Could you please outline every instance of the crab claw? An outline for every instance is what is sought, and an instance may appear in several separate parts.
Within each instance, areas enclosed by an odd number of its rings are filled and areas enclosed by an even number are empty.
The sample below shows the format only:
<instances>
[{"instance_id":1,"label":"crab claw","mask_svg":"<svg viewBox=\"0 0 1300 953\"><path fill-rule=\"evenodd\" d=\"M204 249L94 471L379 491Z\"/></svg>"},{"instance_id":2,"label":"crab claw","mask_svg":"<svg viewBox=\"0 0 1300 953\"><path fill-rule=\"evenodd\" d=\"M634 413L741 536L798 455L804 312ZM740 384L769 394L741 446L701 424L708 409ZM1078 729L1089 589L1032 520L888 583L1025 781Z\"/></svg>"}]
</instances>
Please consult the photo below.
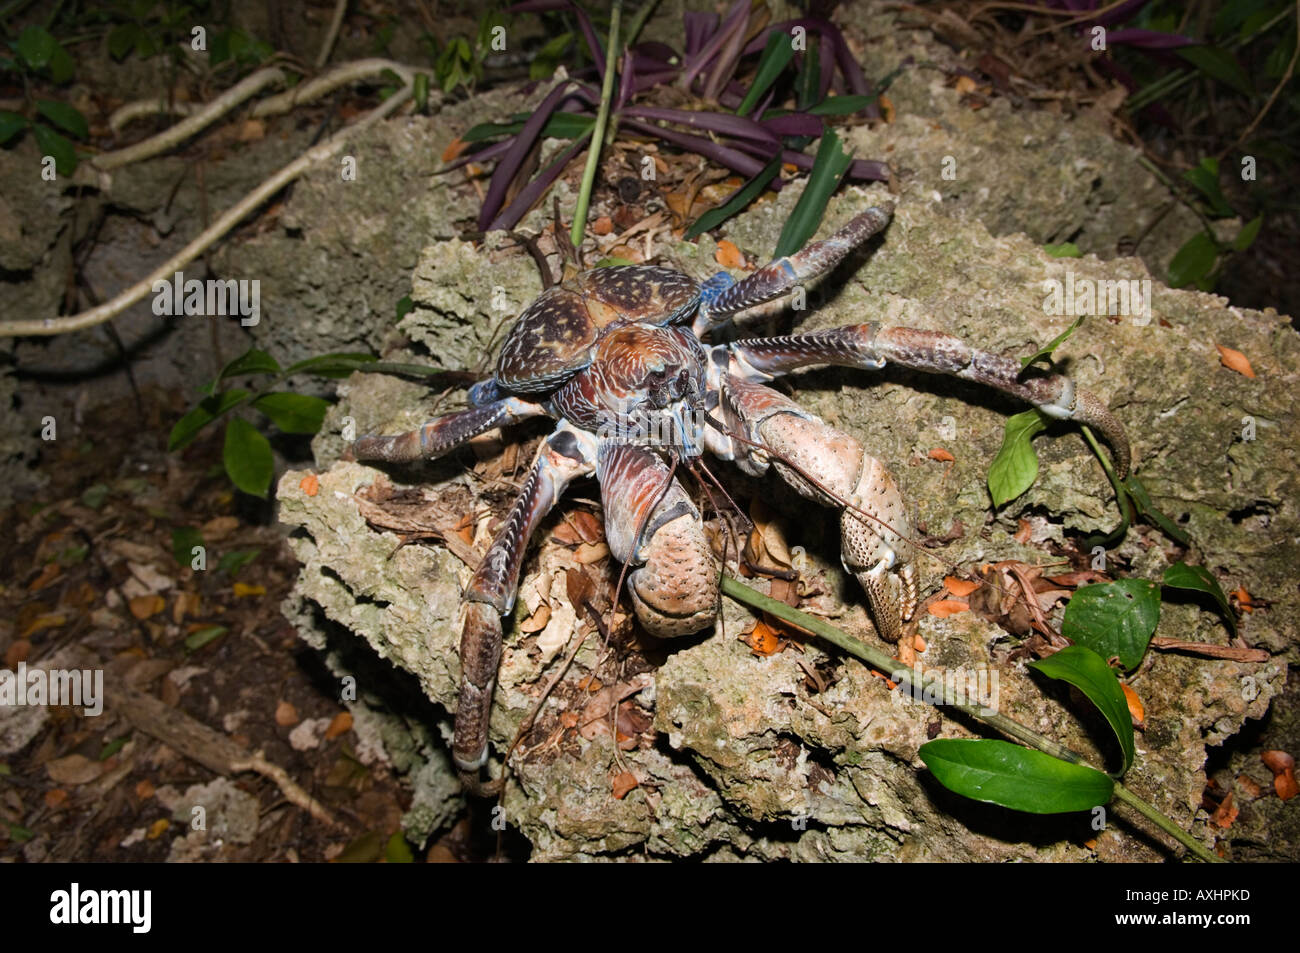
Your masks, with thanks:
<instances>
[{"instance_id":1,"label":"crab claw","mask_svg":"<svg viewBox=\"0 0 1300 953\"><path fill-rule=\"evenodd\" d=\"M912 557L911 533L901 494L893 478L877 459L867 456L857 486L841 519L841 550L844 567L856 576L866 592L878 633L886 642L897 643L902 635L903 623L911 618L917 605L917 579Z\"/></svg>"}]
</instances>

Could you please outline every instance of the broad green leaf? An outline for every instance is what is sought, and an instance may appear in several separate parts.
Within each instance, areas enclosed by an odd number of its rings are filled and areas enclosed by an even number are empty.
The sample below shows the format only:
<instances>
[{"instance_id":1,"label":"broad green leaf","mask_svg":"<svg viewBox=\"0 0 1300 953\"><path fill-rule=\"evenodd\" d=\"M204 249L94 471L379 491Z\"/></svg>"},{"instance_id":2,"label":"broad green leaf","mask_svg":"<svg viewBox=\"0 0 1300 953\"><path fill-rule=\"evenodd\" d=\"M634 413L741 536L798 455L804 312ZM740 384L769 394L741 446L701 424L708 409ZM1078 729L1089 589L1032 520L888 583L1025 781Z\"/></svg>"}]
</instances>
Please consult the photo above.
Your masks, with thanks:
<instances>
[{"instance_id":1,"label":"broad green leaf","mask_svg":"<svg viewBox=\"0 0 1300 953\"><path fill-rule=\"evenodd\" d=\"M780 173L781 161L779 157L769 162L759 173L733 193L722 205L703 214L685 233L685 239L691 240L703 233L717 227L727 220L747 207L770 183Z\"/></svg>"},{"instance_id":2,"label":"broad green leaf","mask_svg":"<svg viewBox=\"0 0 1300 953\"><path fill-rule=\"evenodd\" d=\"M794 45L790 34L783 31L775 30L769 35L753 81L736 112L737 116L746 116L754 109L758 102L785 69L794 55Z\"/></svg>"},{"instance_id":3,"label":"broad green leaf","mask_svg":"<svg viewBox=\"0 0 1300 953\"><path fill-rule=\"evenodd\" d=\"M319 397L288 392L274 392L258 398L252 403L255 408L269 417L276 426L285 433L304 434L316 434L320 430L324 417L330 406L329 402Z\"/></svg>"},{"instance_id":4,"label":"broad green leaf","mask_svg":"<svg viewBox=\"0 0 1300 953\"><path fill-rule=\"evenodd\" d=\"M0 110L0 145L3 145L23 130L28 127L29 121L22 115L16 112L5 110Z\"/></svg>"},{"instance_id":5,"label":"broad green leaf","mask_svg":"<svg viewBox=\"0 0 1300 953\"><path fill-rule=\"evenodd\" d=\"M1033 437L1047 428L1047 420L1036 408L1007 418L1003 442L989 469L988 484L995 509L1024 493L1035 481L1038 471L1038 459L1031 443Z\"/></svg>"},{"instance_id":6,"label":"broad green leaf","mask_svg":"<svg viewBox=\"0 0 1300 953\"><path fill-rule=\"evenodd\" d=\"M1104 659L1118 657L1125 669L1134 669L1140 663L1158 623L1160 610L1159 588L1155 583L1141 579L1125 579L1110 583L1089 585L1076 590L1066 607L1061 630L1063 635L1076 643L1090 648Z\"/></svg>"},{"instance_id":7,"label":"broad green leaf","mask_svg":"<svg viewBox=\"0 0 1300 953\"><path fill-rule=\"evenodd\" d=\"M803 62L795 81L796 93L796 105L801 110L808 110L819 105L818 100L821 92L820 85L820 34L812 34L807 37L809 42L803 57ZM829 98L823 102L830 102Z\"/></svg>"},{"instance_id":8,"label":"broad green leaf","mask_svg":"<svg viewBox=\"0 0 1300 953\"><path fill-rule=\"evenodd\" d=\"M1097 653L1082 645L1072 645L1029 665L1051 678L1065 681L1079 689L1098 708L1114 730L1123 752L1123 764L1118 774L1122 776L1130 768L1135 756L1134 734L1131 714L1116 674Z\"/></svg>"},{"instance_id":9,"label":"broad green leaf","mask_svg":"<svg viewBox=\"0 0 1300 953\"><path fill-rule=\"evenodd\" d=\"M227 425L223 454L223 463L227 474L236 487L246 493L263 498L267 495L274 472L274 458L269 442L252 424L239 417L232 417Z\"/></svg>"},{"instance_id":10,"label":"broad green leaf","mask_svg":"<svg viewBox=\"0 0 1300 953\"><path fill-rule=\"evenodd\" d=\"M1217 603L1235 636L1237 630L1237 620L1226 595L1213 575L1202 566L1192 566L1180 561L1168 567L1163 575L1163 584L1170 587L1209 594Z\"/></svg>"},{"instance_id":11,"label":"broad green leaf","mask_svg":"<svg viewBox=\"0 0 1300 953\"><path fill-rule=\"evenodd\" d=\"M1075 243L1069 242L1055 244L1047 244L1043 246L1045 252L1050 256L1056 258L1078 258L1082 256L1082 252Z\"/></svg>"},{"instance_id":12,"label":"broad green leaf","mask_svg":"<svg viewBox=\"0 0 1300 953\"><path fill-rule=\"evenodd\" d=\"M922 745L918 752L938 781L950 790L967 797L1030 813L1045 814L1085 811L1108 802L1112 796L1114 783L1110 777L1090 767L1070 763L1036 750L998 740L941 739Z\"/></svg>"},{"instance_id":13,"label":"broad green leaf","mask_svg":"<svg viewBox=\"0 0 1300 953\"><path fill-rule=\"evenodd\" d=\"M85 117L76 109L66 103L52 100L37 100L36 105L37 111L52 122L79 139L85 139L88 135L88 127Z\"/></svg>"},{"instance_id":14,"label":"broad green leaf","mask_svg":"<svg viewBox=\"0 0 1300 953\"><path fill-rule=\"evenodd\" d=\"M30 68L39 69L47 65L59 46L56 40L47 30L37 25L29 25L21 32L16 45L16 50Z\"/></svg>"},{"instance_id":15,"label":"broad green leaf","mask_svg":"<svg viewBox=\"0 0 1300 953\"><path fill-rule=\"evenodd\" d=\"M106 761L124 747L129 737L128 735L122 735L103 746L98 757L99 762Z\"/></svg>"},{"instance_id":16,"label":"broad green leaf","mask_svg":"<svg viewBox=\"0 0 1300 953\"><path fill-rule=\"evenodd\" d=\"M375 356L364 352L338 352L308 358L290 365L285 371L286 375L308 373L330 378L340 379L348 377L355 371L358 364L366 364L376 361Z\"/></svg>"},{"instance_id":17,"label":"broad green leaf","mask_svg":"<svg viewBox=\"0 0 1300 953\"><path fill-rule=\"evenodd\" d=\"M74 146L68 139L46 126L39 124L34 124L32 129L42 155L53 156L58 174L68 176L76 170L77 160Z\"/></svg>"},{"instance_id":18,"label":"broad green leaf","mask_svg":"<svg viewBox=\"0 0 1300 953\"><path fill-rule=\"evenodd\" d=\"M827 130L822 137L806 187L796 204L782 231L773 257L778 259L793 254L804 247L812 238L821 222L829 200L852 163L852 156L843 152L838 135L832 130Z\"/></svg>"},{"instance_id":19,"label":"broad green leaf","mask_svg":"<svg viewBox=\"0 0 1300 953\"><path fill-rule=\"evenodd\" d=\"M429 87L429 79L427 73L418 73L414 75L413 86L413 95L417 111L421 113L425 111L427 103Z\"/></svg>"},{"instance_id":20,"label":"broad green leaf","mask_svg":"<svg viewBox=\"0 0 1300 953\"><path fill-rule=\"evenodd\" d=\"M266 352L256 348L252 348L240 356L232 360L223 368L218 376L216 383L235 376L258 373L279 373L281 369L277 361Z\"/></svg>"},{"instance_id":21,"label":"broad green leaf","mask_svg":"<svg viewBox=\"0 0 1300 953\"><path fill-rule=\"evenodd\" d=\"M55 84L60 85L67 83L73 76L75 68L72 58L62 46L57 46L50 59L49 68L51 78Z\"/></svg>"},{"instance_id":22,"label":"broad green leaf","mask_svg":"<svg viewBox=\"0 0 1300 953\"><path fill-rule=\"evenodd\" d=\"M1080 325L1084 316L1079 316L1067 329L1046 345L1037 350L1033 355L1021 359L1022 371L1040 359L1045 357L1050 358L1055 349L1071 336Z\"/></svg>"},{"instance_id":23,"label":"broad green leaf","mask_svg":"<svg viewBox=\"0 0 1300 953\"><path fill-rule=\"evenodd\" d=\"M396 321L399 322L409 313L413 310L414 306L411 296L407 295L398 300L396 307Z\"/></svg>"},{"instance_id":24,"label":"broad green leaf","mask_svg":"<svg viewBox=\"0 0 1300 953\"><path fill-rule=\"evenodd\" d=\"M1169 517L1156 507L1144 485L1135 475L1129 474L1123 481L1123 485L1138 512L1159 528L1172 539L1184 545L1189 545L1191 541L1190 535Z\"/></svg>"},{"instance_id":25,"label":"broad green leaf","mask_svg":"<svg viewBox=\"0 0 1300 953\"><path fill-rule=\"evenodd\" d=\"M135 23L124 23L113 28L110 32L107 39L109 55L117 61L123 60L130 52L136 42L137 34L140 29L139 25Z\"/></svg>"},{"instance_id":26,"label":"broad green leaf","mask_svg":"<svg viewBox=\"0 0 1300 953\"><path fill-rule=\"evenodd\" d=\"M385 848L385 860L389 863L413 863L414 859L412 852L401 831L397 831L389 839Z\"/></svg>"},{"instance_id":27,"label":"broad green leaf","mask_svg":"<svg viewBox=\"0 0 1300 953\"><path fill-rule=\"evenodd\" d=\"M81 500L82 504L93 510L98 510L106 500L110 493L110 489L106 484L100 483L96 483L86 489L81 496Z\"/></svg>"},{"instance_id":28,"label":"broad green leaf","mask_svg":"<svg viewBox=\"0 0 1300 953\"><path fill-rule=\"evenodd\" d=\"M1244 225L1234 240L1233 247L1235 251L1243 252L1249 249L1255 240L1262 225L1262 214Z\"/></svg>"},{"instance_id":29,"label":"broad green leaf","mask_svg":"<svg viewBox=\"0 0 1300 953\"><path fill-rule=\"evenodd\" d=\"M608 256L599 260L594 267L598 268L627 266L637 264L628 259L616 256Z\"/></svg>"},{"instance_id":30,"label":"broad green leaf","mask_svg":"<svg viewBox=\"0 0 1300 953\"><path fill-rule=\"evenodd\" d=\"M1218 217L1227 217L1232 215L1232 209L1223 195L1219 185L1219 167L1218 160L1212 157L1202 158L1198 166L1184 173L1184 178L1197 188L1208 199L1212 215Z\"/></svg>"},{"instance_id":31,"label":"broad green leaf","mask_svg":"<svg viewBox=\"0 0 1300 953\"><path fill-rule=\"evenodd\" d=\"M530 80L535 82L549 79L554 73L560 62L562 55L573 39L573 32L565 32L556 36L546 43L537 53L529 67L529 74Z\"/></svg>"},{"instance_id":32,"label":"broad green leaf","mask_svg":"<svg viewBox=\"0 0 1300 953\"><path fill-rule=\"evenodd\" d=\"M1218 249L1214 240L1207 232L1202 231L1193 236L1175 254L1169 265L1169 285L1178 288L1205 278L1213 268L1218 254Z\"/></svg>"},{"instance_id":33,"label":"broad green leaf","mask_svg":"<svg viewBox=\"0 0 1300 953\"><path fill-rule=\"evenodd\" d=\"M204 540L201 532L198 528L186 526L174 528L172 532L172 543L174 559L183 567L191 567L194 557L193 548L204 546Z\"/></svg>"},{"instance_id":34,"label":"broad green leaf","mask_svg":"<svg viewBox=\"0 0 1300 953\"><path fill-rule=\"evenodd\" d=\"M30 829L18 824L11 822L7 822L9 830L9 839L16 843L24 843L35 837L35 832Z\"/></svg>"},{"instance_id":35,"label":"broad green leaf","mask_svg":"<svg viewBox=\"0 0 1300 953\"><path fill-rule=\"evenodd\" d=\"M1254 90L1248 77L1231 53L1222 49L1203 46L1194 46L1174 50L1178 55L1212 78L1229 86L1248 97L1253 97Z\"/></svg>"},{"instance_id":36,"label":"broad green leaf","mask_svg":"<svg viewBox=\"0 0 1300 953\"><path fill-rule=\"evenodd\" d=\"M260 553L260 549L238 550L223 554L218 564L217 571L223 571L235 576L246 565L255 559Z\"/></svg>"},{"instance_id":37,"label":"broad green leaf","mask_svg":"<svg viewBox=\"0 0 1300 953\"><path fill-rule=\"evenodd\" d=\"M205 398L174 425L169 437L168 450L172 451L182 448L190 443L202 428L248 398L249 391L236 389Z\"/></svg>"},{"instance_id":38,"label":"broad green leaf","mask_svg":"<svg viewBox=\"0 0 1300 953\"><path fill-rule=\"evenodd\" d=\"M214 625L197 630L188 636L184 642L185 649L190 652L196 651L227 632L227 627L219 625Z\"/></svg>"},{"instance_id":39,"label":"broad green leaf","mask_svg":"<svg viewBox=\"0 0 1300 953\"><path fill-rule=\"evenodd\" d=\"M866 108L874 103L878 97L873 96L855 94L828 97L824 100L804 110L811 115L827 117L849 115Z\"/></svg>"}]
</instances>

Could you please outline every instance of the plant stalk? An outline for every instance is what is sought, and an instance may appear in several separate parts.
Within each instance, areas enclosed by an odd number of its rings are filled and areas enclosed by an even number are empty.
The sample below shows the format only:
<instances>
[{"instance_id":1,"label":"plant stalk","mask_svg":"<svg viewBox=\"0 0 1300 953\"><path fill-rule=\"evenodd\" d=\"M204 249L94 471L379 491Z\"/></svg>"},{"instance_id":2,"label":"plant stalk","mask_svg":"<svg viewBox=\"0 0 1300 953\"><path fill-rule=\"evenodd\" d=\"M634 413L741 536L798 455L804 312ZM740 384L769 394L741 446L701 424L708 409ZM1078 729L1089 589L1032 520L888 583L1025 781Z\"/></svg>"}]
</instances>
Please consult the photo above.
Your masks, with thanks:
<instances>
[{"instance_id":1,"label":"plant stalk","mask_svg":"<svg viewBox=\"0 0 1300 953\"><path fill-rule=\"evenodd\" d=\"M1029 746L1071 763L1086 764L1082 756L1010 718L977 705L958 703L941 682L913 669L904 667L900 661L887 653L864 643L823 620L793 608L784 603L756 591L725 572L721 581L722 592L736 600L793 624L825 640L895 680L901 678L921 689L920 697L941 697L944 703ZM1184 846L1199 859L1208 862L1224 862L1167 817L1116 781L1113 789L1115 797L1132 807Z\"/></svg>"},{"instance_id":2,"label":"plant stalk","mask_svg":"<svg viewBox=\"0 0 1300 953\"><path fill-rule=\"evenodd\" d=\"M618 43L622 5L622 0L614 0L612 7L600 104L584 171L571 230L571 239L575 248L579 248L584 238L586 222L594 181L605 136L613 93L613 82L616 71Z\"/></svg>"}]
</instances>

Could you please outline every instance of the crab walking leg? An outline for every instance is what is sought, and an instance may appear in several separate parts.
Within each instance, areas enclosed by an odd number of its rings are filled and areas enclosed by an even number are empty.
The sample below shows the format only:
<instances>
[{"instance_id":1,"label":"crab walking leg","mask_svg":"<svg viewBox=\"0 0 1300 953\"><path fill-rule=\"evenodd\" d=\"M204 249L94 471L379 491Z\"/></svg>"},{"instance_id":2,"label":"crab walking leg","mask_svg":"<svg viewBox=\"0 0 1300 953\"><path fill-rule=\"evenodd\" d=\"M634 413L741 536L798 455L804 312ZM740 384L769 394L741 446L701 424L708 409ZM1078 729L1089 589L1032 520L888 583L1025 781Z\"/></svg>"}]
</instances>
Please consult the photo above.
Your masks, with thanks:
<instances>
[{"instance_id":1,"label":"crab walking leg","mask_svg":"<svg viewBox=\"0 0 1300 953\"><path fill-rule=\"evenodd\" d=\"M460 649L462 674L455 723L453 754L456 766L464 773L476 773L487 761L490 708L502 650L502 617L513 609L525 550L534 529L559 499L570 482L594 472L596 443L592 436L562 423L540 448L534 464L503 525L470 582L463 597L466 615Z\"/></svg>"},{"instance_id":2,"label":"crab walking leg","mask_svg":"<svg viewBox=\"0 0 1300 953\"><path fill-rule=\"evenodd\" d=\"M1124 427L1099 397L1077 388L1071 378L1060 374L1029 376L1021 380L1022 367L1017 360L972 348L960 339L942 332L903 327L886 327L870 323L797 335L738 341L728 346L731 375L750 381L766 381L804 366L827 364L877 369L892 361L906 367L954 376L993 387L1027 402L1053 418L1070 420L1096 428L1110 445L1119 477L1126 475L1130 462L1130 448Z\"/></svg>"},{"instance_id":3,"label":"crab walking leg","mask_svg":"<svg viewBox=\"0 0 1300 953\"><path fill-rule=\"evenodd\" d=\"M444 415L409 432L390 436L362 435L351 445L355 459L391 462L408 462L439 457L486 431L531 417L546 415L544 407L513 397L507 397L487 404Z\"/></svg>"},{"instance_id":4,"label":"crab walking leg","mask_svg":"<svg viewBox=\"0 0 1300 953\"><path fill-rule=\"evenodd\" d=\"M726 414L749 439L775 452L771 456L759 448L733 441L730 449L744 470L754 475L773 465L783 480L807 498L827 506L841 507L841 558L845 569L855 575L866 592L879 635L891 644L899 641L903 623L913 615L917 601L917 582L910 528L898 485L880 461L866 453L858 439L833 428L777 391L732 377L724 381ZM798 470L777 458L775 453L796 465ZM804 472L815 479L821 487L804 477Z\"/></svg>"},{"instance_id":5,"label":"crab walking leg","mask_svg":"<svg viewBox=\"0 0 1300 953\"><path fill-rule=\"evenodd\" d=\"M894 206L890 205L866 209L826 240L810 243L795 254L776 260L735 283L726 273L720 273L704 284L700 304L693 328L697 336L723 323L730 317L744 310L775 299L803 282L811 280L829 272L853 250L886 226L892 217Z\"/></svg>"},{"instance_id":6,"label":"crab walking leg","mask_svg":"<svg viewBox=\"0 0 1300 953\"><path fill-rule=\"evenodd\" d=\"M670 638L697 632L713 623L719 604L718 570L704 535L700 513L662 459L643 447L605 440L598 450L598 476L601 486L608 545L613 556L628 565L627 589L638 617L646 631L659 638Z\"/></svg>"}]
</instances>

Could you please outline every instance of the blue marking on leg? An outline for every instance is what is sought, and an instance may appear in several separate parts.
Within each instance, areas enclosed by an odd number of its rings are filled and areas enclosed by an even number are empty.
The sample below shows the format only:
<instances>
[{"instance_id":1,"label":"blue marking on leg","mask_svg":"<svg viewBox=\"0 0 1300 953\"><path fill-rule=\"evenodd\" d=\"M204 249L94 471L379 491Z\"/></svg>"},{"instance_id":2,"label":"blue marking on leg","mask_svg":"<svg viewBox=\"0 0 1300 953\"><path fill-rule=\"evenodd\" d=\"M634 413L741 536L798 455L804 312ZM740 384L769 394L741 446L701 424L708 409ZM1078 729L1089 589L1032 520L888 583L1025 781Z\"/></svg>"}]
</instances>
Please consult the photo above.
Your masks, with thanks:
<instances>
[{"instance_id":1,"label":"blue marking on leg","mask_svg":"<svg viewBox=\"0 0 1300 953\"><path fill-rule=\"evenodd\" d=\"M719 272L703 283L700 290L700 301L702 306L707 307L716 301L725 291L736 283L734 278L726 272Z\"/></svg>"},{"instance_id":2,"label":"blue marking on leg","mask_svg":"<svg viewBox=\"0 0 1300 953\"><path fill-rule=\"evenodd\" d=\"M478 407L487 405L501 399L506 396L500 389L495 378L493 377L478 382L471 386L468 393L468 401L471 407Z\"/></svg>"},{"instance_id":3,"label":"blue marking on leg","mask_svg":"<svg viewBox=\"0 0 1300 953\"><path fill-rule=\"evenodd\" d=\"M792 279L796 279L799 277L789 258L782 258L778 263L786 274Z\"/></svg>"}]
</instances>

